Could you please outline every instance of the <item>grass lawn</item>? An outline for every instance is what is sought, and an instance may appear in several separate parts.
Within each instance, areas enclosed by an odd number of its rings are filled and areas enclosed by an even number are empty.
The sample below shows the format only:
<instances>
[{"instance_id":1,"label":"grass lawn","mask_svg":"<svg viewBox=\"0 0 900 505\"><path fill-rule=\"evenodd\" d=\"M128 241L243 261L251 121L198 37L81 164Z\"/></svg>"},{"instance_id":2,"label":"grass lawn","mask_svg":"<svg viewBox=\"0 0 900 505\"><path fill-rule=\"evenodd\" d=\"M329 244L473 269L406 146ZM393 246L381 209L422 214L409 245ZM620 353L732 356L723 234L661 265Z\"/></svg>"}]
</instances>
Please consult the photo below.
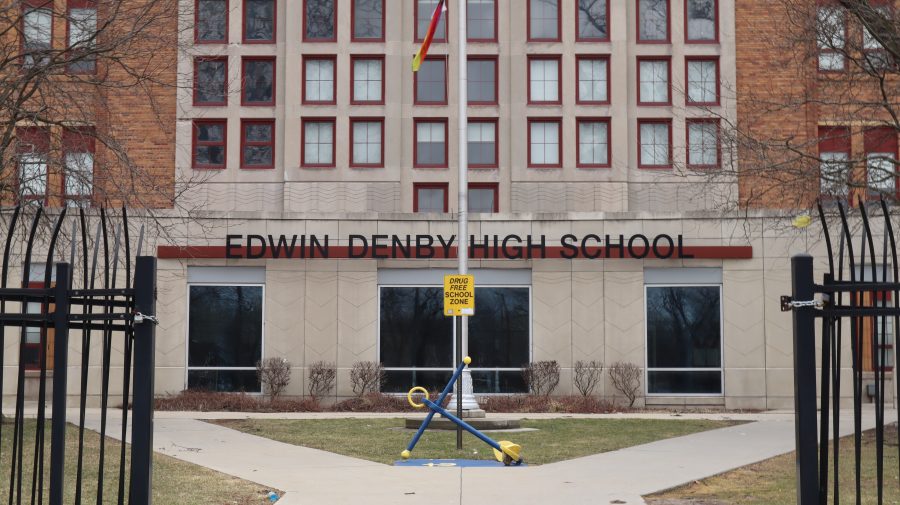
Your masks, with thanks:
<instances>
[{"instance_id":1,"label":"grass lawn","mask_svg":"<svg viewBox=\"0 0 900 505\"><path fill-rule=\"evenodd\" d=\"M268 503L263 486L245 481L163 455L154 454L153 480L153 502L162 505L180 504L227 505L251 505ZM100 437L98 433L85 429L84 468L82 503L96 503ZM104 503L117 503L118 483L120 443L107 437L104 470ZM8 502L10 465L10 456L12 452L13 424L4 420L0 442L0 503ZM66 488L64 503L74 503L77 464L78 428L70 425L67 433L66 444ZM23 503L30 503L31 481L36 422L27 420L24 435L25 440L23 482ZM48 420L45 438L45 451L44 504L49 499L50 447L50 429ZM127 467L125 488L127 504L128 474Z\"/></svg>"},{"instance_id":2,"label":"grass lawn","mask_svg":"<svg viewBox=\"0 0 900 505\"><path fill-rule=\"evenodd\" d=\"M539 431L505 433L488 431L487 435L496 440L510 440L522 446L522 455L527 464L544 464L618 449L664 439L732 425L732 422L696 420L664 420L557 419L553 420L523 420L522 428L534 428ZM397 460L413 436L414 431L403 429L404 419L389 419L283 420L227 420L215 422L229 428L291 444L314 448L382 463L390 464ZM457 453L455 431L426 430L412 454L412 458L436 458L494 459L491 447L464 431L464 451Z\"/></svg>"},{"instance_id":3,"label":"grass lawn","mask_svg":"<svg viewBox=\"0 0 900 505\"><path fill-rule=\"evenodd\" d=\"M663 505L687 505L691 504L718 505L776 505L796 503L796 480L795 453L790 453L679 488L645 498L648 504ZM898 477L898 462L896 428L886 430L884 452L884 504L900 504L900 481ZM862 448L862 504L876 504L876 448L874 431L864 432ZM853 437L841 439L840 468L840 503L855 504L855 474ZM829 471L829 495L833 490L833 473ZM830 455L829 462L833 471L833 459Z\"/></svg>"}]
</instances>

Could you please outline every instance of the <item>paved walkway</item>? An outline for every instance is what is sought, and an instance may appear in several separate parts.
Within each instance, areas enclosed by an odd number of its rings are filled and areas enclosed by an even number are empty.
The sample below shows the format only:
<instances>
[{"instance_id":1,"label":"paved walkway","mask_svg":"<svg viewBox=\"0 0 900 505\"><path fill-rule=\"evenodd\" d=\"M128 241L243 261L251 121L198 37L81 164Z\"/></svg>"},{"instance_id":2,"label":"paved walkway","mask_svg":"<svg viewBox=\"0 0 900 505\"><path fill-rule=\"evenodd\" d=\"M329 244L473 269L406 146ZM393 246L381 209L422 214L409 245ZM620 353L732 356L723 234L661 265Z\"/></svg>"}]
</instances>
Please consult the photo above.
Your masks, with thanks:
<instances>
[{"instance_id":1,"label":"paved walkway","mask_svg":"<svg viewBox=\"0 0 900 505\"><path fill-rule=\"evenodd\" d=\"M794 450L794 428L791 414L781 413L752 414L753 422L552 464L521 468L404 468L388 466L317 450L282 443L232 430L193 418L249 417L245 415L216 415L193 413L159 413L155 422L154 445L157 451L180 459L287 492L278 503L282 505L319 504L407 504L462 505L506 502L520 504L579 503L636 505L644 503L641 496L714 475ZM852 433L852 417L850 411L842 413L842 434ZM873 410L864 412L863 423L866 429L874 426ZM98 427L98 414L91 411L87 423L89 429ZM737 418L745 414L698 415L708 418ZM637 417L673 417L669 414L644 414ZM896 421L896 411L888 411L887 422Z\"/></svg>"}]
</instances>

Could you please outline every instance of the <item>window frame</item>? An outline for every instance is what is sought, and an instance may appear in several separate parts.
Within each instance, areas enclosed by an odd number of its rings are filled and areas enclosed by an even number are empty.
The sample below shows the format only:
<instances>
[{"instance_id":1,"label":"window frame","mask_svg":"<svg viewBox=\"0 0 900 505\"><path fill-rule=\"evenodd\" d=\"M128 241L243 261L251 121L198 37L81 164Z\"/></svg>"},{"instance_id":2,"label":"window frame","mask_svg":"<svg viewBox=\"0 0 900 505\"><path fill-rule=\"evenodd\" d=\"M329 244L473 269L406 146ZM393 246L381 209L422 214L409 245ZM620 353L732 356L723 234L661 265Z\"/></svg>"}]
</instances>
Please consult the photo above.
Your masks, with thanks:
<instances>
[{"instance_id":1,"label":"window frame","mask_svg":"<svg viewBox=\"0 0 900 505\"><path fill-rule=\"evenodd\" d=\"M356 37L355 22L356 4L357 0L350 0L350 41L360 43L381 43L385 42L386 16L386 0L380 0L382 8L381 11L381 38L362 38Z\"/></svg>"},{"instance_id":2,"label":"window frame","mask_svg":"<svg viewBox=\"0 0 900 505\"><path fill-rule=\"evenodd\" d=\"M576 118L576 167L584 169L607 169L612 167L612 132L611 117L607 116L580 116ZM583 163L580 156L580 149L581 145L580 136L582 123L605 123L607 126L607 161L605 164L590 163Z\"/></svg>"},{"instance_id":3,"label":"window frame","mask_svg":"<svg viewBox=\"0 0 900 505\"><path fill-rule=\"evenodd\" d=\"M673 122L672 118L638 118L637 123L637 150L638 168L646 170L671 170L674 164L673 155ZM668 161L666 165L648 165L644 163L641 155L642 153L641 128L642 124L664 124L668 126Z\"/></svg>"},{"instance_id":4,"label":"window frame","mask_svg":"<svg viewBox=\"0 0 900 505\"><path fill-rule=\"evenodd\" d=\"M611 105L611 78L610 74L611 66L611 56L608 54L575 54L575 71L576 75L575 82L576 88L575 92L576 98L576 104L581 105ZM606 100L601 101L591 100L585 100L581 98L580 91L580 63L585 60L601 60L605 62L606 70Z\"/></svg>"},{"instance_id":5,"label":"window frame","mask_svg":"<svg viewBox=\"0 0 900 505\"><path fill-rule=\"evenodd\" d=\"M229 94L228 78L229 74L228 60L228 56L196 56L193 61L194 66L193 71L193 106L204 107L227 106L228 102ZM198 91L199 87L198 72L198 67L201 62L220 61L224 62L224 91L223 96L224 100L220 102L202 102L198 100Z\"/></svg>"},{"instance_id":6,"label":"window frame","mask_svg":"<svg viewBox=\"0 0 900 505\"><path fill-rule=\"evenodd\" d=\"M672 17L671 0L664 0L666 4L666 38L659 40L650 40L642 39L640 33L640 28L641 24L640 19L640 4L641 0L635 0L635 11L636 25L635 40L637 44L660 44L667 45L672 43Z\"/></svg>"},{"instance_id":7,"label":"window frame","mask_svg":"<svg viewBox=\"0 0 900 505\"><path fill-rule=\"evenodd\" d=\"M607 24L607 33L605 38L584 37L580 36L580 16L581 12L578 4L580 0L574 0L575 14L575 42L578 43L584 42L591 43L607 43L611 42L611 37L612 25L610 21L611 10L610 9L610 2L613 0L605 0L605 12Z\"/></svg>"},{"instance_id":8,"label":"window frame","mask_svg":"<svg viewBox=\"0 0 900 505\"><path fill-rule=\"evenodd\" d=\"M531 9L531 0L526 0L526 42L562 42L562 0L557 0L557 36L554 38L536 38L532 36Z\"/></svg>"},{"instance_id":9,"label":"window frame","mask_svg":"<svg viewBox=\"0 0 900 505\"><path fill-rule=\"evenodd\" d=\"M74 9L94 9L95 20L99 23L99 10L95 0L67 0L66 5L65 36L65 49L69 52L79 53L76 51L70 51L71 43L70 39L71 33L71 11ZM70 64L67 63L65 73L71 75L96 75L98 65L96 57L93 58L93 70L87 71L76 71L71 69Z\"/></svg>"},{"instance_id":10,"label":"window frame","mask_svg":"<svg viewBox=\"0 0 900 505\"><path fill-rule=\"evenodd\" d=\"M563 134L563 121L562 117L536 117L532 116L527 118L527 168L546 169L559 169L563 167L563 145L564 141ZM558 134L558 161L554 164L540 164L533 162L531 155L532 139L532 123L556 123Z\"/></svg>"},{"instance_id":11,"label":"window frame","mask_svg":"<svg viewBox=\"0 0 900 505\"><path fill-rule=\"evenodd\" d=\"M62 134L63 160L62 159L63 169L61 176L61 193L64 206L68 206L70 201L89 202L88 207L93 207L94 205L96 156L96 140L93 127L85 128L73 128L65 129ZM68 171L66 156L71 153L90 153L92 162L90 191L90 195L78 194L70 194L67 187Z\"/></svg>"},{"instance_id":12,"label":"window frame","mask_svg":"<svg viewBox=\"0 0 900 505\"><path fill-rule=\"evenodd\" d=\"M301 119L301 132L300 155L300 167L304 169L313 169L336 168L336 151L337 131L336 118L333 116L303 116ZM332 158L331 163L307 163L305 159L306 149L306 125L309 123L326 123L331 125L332 131L331 154Z\"/></svg>"},{"instance_id":13,"label":"window frame","mask_svg":"<svg viewBox=\"0 0 900 505\"><path fill-rule=\"evenodd\" d=\"M230 15L229 0L224 0L225 4L225 30L223 39L211 40L205 40L199 39L198 27L199 25L199 4L201 0L194 0L194 35L193 44L198 45L223 44L227 44L229 40L229 31ZM242 25L243 23L243 17L242 19Z\"/></svg>"},{"instance_id":14,"label":"window frame","mask_svg":"<svg viewBox=\"0 0 900 505\"><path fill-rule=\"evenodd\" d=\"M685 106L721 106L721 70L720 57L717 55L712 55L708 56L685 56ZM690 100L689 88L690 84L688 67L691 62L708 62L710 61L715 64L715 82L716 88L715 92L716 100L713 102L695 102Z\"/></svg>"},{"instance_id":15,"label":"window frame","mask_svg":"<svg viewBox=\"0 0 900 505\"><path fill-rule=\"evenodd\" d=\"M449 119L445 117L415 117L413 120L413 168L420 169L445 169L449 168ZM444 162L437 164L425 164L419 163L418 156L418 125L421 123L442 123L444 126Z\"/></svg>"},{"instance_id":16,"label":"window frame","mask_svg":"<svg viewBox=\"0 0 900 505\"><path fill-rule=\"evenodd\" d=\"M444 65L443 93L444 97L443 101L425 102L420 101L418 93L418 79L420 72L413 72L413 99L414 97L413 104L417 106L444 106L448 105L449 93L449 88L448 84L449 76L449 72L448 55L428 55L423 62L423 66L426 61L442 61Z\"/></svg>"},{"instance_id":17,"label":"window frame","mask_svg":"<svg viewBox=\"0 0 900 505\"><path fill-rule=\"evenodd\" d=\"M686 166L691 169L706 170L717 170L721 168L722 160L721 133L721 121L717 118L687 118L685 121L685 138L686 136L685 162ZM691 146L690 139L690 126L694 124L714 124L716 127L716 162L714 165L702 164L692 164L690 161L690 150Z\"/></svg>"},{"instance_id":18,"label":"window frame","mask_svg":"<svg viewBox=\"0 0 900 505\"><path fill-rule=\"evenodd\" d=\"M470 182L467 187L467 191L471 194L471 189L492 189L494 194L493 199L493 209L491 213L499 213L499 183L495 182ZM469 212L473 212L467 210Z\"/></svg>"},{"instance_id":19,"label":"window frame","mask_svg":"<svg viewBox=\"0 0 900 505\"><path fill-rule=\"evenodd\" d=\"M843 73L848 71L849 65L847 56L840 53L836 50L829 48L823 48L819 47L818 31L816 33L816 39L814 42L816 46L816 68L819 73L827 74L832 73ZM842 40L845 49L848 42L849 28L849 19L846 11L836 3L832 3L826 0L818 0L815 5L816 11L816 20L815 29L818 30L819 12L822 9L829 9L841 11ZM841 67L833 69L822 68L821 59L822 54L841 54Z\"/></svg>"},{"instance_id":20,"label":"window frame","mask_svg":"<svg viewBox=\"0 0 900 505\"><path fill-rule=\"evenodd\" d=\"M825 201L838 201L849 197L851 193L849 185L845 188L847 193L846 195L822 194L822 164L827 162L821 156L826 153L838 153L845 154L847 158L845 163L848 167L848 183L851 175L851 159L852 153L850 128L847 126L829 126L819 125L817 129L817 145L819 192L819 198Z\"/></svg>"},{"instance_id":21,"label":"window frame","mask_svg":"<svg viewBox=\"0 0 900 505\"><path fill-rule=\"evenodd\" d=\"M714 28L714 39L690 39L688 25L689 21L688 14L688 5L691 0L683 0L684 8L684 44L718 44L720 41L720 9L719 0L714 0L714 13L715 17Z\"/></svg>"},{"instance_id":22,"label":"window frame","mask_svg":"<svg viewBox=\"0 0 900 505\"><path fill-rule=\"evenodd\" d=\"M350 57L350 105L385 105L386 78L385 63L385 54L352 54ZM380 100L376 101L370 100L357 100L354 93L355 89L355 62L361 60L378 60L381 64L381 95Z\"/></svg>"},{"instance_id":23,"label":"window frame","mask_svg":"<svg viewBox=\"0 0 900 505\"><path fill-rule=\"evenodd\" d=\"M248 2L245 0L241 0L242 8L242 16L241 20L242 28L242 35L241 44L276 44L278 35L277 31L278 27L278 0L271 0L273 4L273 16L272 39L247 39L247 27L246 23L247 19L247 6Z\"/></svg>"},{"instance_id":24,"label":"window frame","mask_svg":"<svg viewBox=\"0 0 900 505\"><path fill-rule=\"evenodd\" d=\"M424 35L420 39L418 32L419 10L419 0L413 0L414 10L413 23L414 21L413 34L415 43L420 43L424 41ZM449 22L446 15L442 15L441 18L443 20L445 27L445 34L444 38L439 38L436 36L432 39L432 43L447 43L449 38L449 33L450 29ZM431 20L432 12L428 19ZM440 20L438 24L440 26ZM426 29L426 35L427 33L427 27ZM449 6L448 11L449 13Z\"/></svg>"},{"instance_id":25,"label":"window frame","mask_svg":"<svg viewBox=\"0 0 900 505\"><path fill-rule=\"evenodd\" d=\"M672 106L673 102L672 81L672 60L671 56L652 56L636 56L636 65L637 77L636 82L637 90L637 106L644 107L663 107ZM667 100L664 102L648 102L642 101L641 90L641 63L646 62L659 62L662 61L667 63Z\"/></svg>"},{"instance_id":26,"label":"window frame","mask_svg":"<svg viewBox=\"0 0 900 505\"><path fill-rule=\"evenodd\" d=\"M449 183L443 182L417 182L413 184L413 213L421 213L418 209L418 202L419 198L418 191L420 189L444 189L443 213L449 213Z\"/></svg>"},{"instance_id":27,"label":"window frame","mask_svg":"<svg viewBox=\"0 0 900 505\"><path fill-rule=\"evenodd\" d=\"M196 118L191 120L192 136L191 168L197 170L225 170L227 167L227 118ZM221 145L223 149L223 162L222 166L209 164L198 164L196 161L197 148L202 145ZM219 124L223 126L223 139L221 143L215 143L207 141L201 142L198 138L198 130L195 125L204 123Z\"/></svg>"},{"instance_id":28,"label":"window frame","mask_svg":"<svg viewBox=\"0 0 900 505\"><path fill-rule=\"evenodd\" d=\"M335 105L337 96L338 74L337 55L331 54L305 54L302 56L301 69L301 105ZM332 64L332 100L311 100L307 98L307 63L312 61L330 61Z\"/></svg>"},{"instance_id":29,"label":"window frame","mask_svg":"<svg viewBox=\"0 0 900 505\"><path fill-rule=\"evenodd\" d=\"M241 118L240 123L240 169L245 170L270 170L275 168L277 156L276 145L276 120L265 118ZM244 153L244 148L249 145L271 146L272 150L272 161L271 165L259 165L247 166L245 162ZM265 143L257 141L250 143L246 142L245 127L247 124L270 124L272 134L271 141Z\"/></svg>"},{"instance_id":30,"label":"window frame","mask_svg":"<svg viewBox=\"0 0 900 505\"><path fill-rule=\"evenodd\" d=\"M489 61L493 62L494 74L493 87L494 101L474 101L469 98L470 96L468 92L467 93L468 106L497 106L499 103L499 70L498 55L469 55L467 58L467 64L472 61Z\"/></svg>"},{"instance_id":31,"label":"window frame","mask_svg":"<svg viewBox=\"0 0 900 505\"><path fill-rule=\"evenodd\" d=\"M25 71L29 68L36 66L35 64L29 65L25 65L25 58L32 53L26 51L25 22L25 18L28 12L34 10L44 10L49 12L50 16L50 45L47 51L52 50L55 39L55 33L56 17L53 0L22 0L19 5L21 19L19 23L19 36L18 36L21 67L21 71Z\"/></svg>"},{"instance_id":32,"label":"window frame","mask_svg":"<svg viewBox=\"0 0 900 505\"><path fill-rule=\"evenodd\" d=\"M277 60L276 56L241 56L241 106L246 107L275 107L277 99ZM268 102L248 102L246 99L245 87L246 79L246 63L255 61L272 61L272 99Z\"/></svg>"},{"instance_id":33,"label":"window frame","mask_svg":"<svg viewBox=\"0 0 900 505\"><path fill-rule=\"evenodd\" d=\"M382 116L373 116L369 117L361 116L353 116L349 118L349 151L348 164L350 168L385 168L385 118ZM359 122L368 123L376 122L380 124L381 132L380 161L376 163L356 163L353 158L354 142L354 125Z\"/></svg>"},{"instance_id":34,"label":"window frame","mask_svg":"<svg viewBox=\"0 0 900 505\"><path fill-rule=\"evenodd\" d=\"M495 117L468 117L468 123L485 123L494 125L494 163L492 164L468 163L468 169L499 169L499 118ZM466 145L468 150L468 139L466 139Z\"/></svg>"},{"instance_id":35,"label":"window frame","mask_svg":"<svg viewBox=\"0 0 900 505\"><path fill-rule=\"evenodd\" d=\"M492 0L493 6L493 38L473 38L469 36L468 29L469 24L468 15L469 12L468 5L469 0L465 0L467 3L467 42L476 43L498 43L498 9L497 0ZM469 55L470 59L473 55Z\"/></svg>"},{"instance_id":36,"label":"window frame","mask_svg":"<svg viewBox=\"0 0 900 505\"><path fill-rule=\"evenodd\" d=\"M866 193L867 199L879 199L879 194L872 191L869 182L869 154L891 154L894 160L893 167L895 174L894 181L894 197L900 196L900 161L900 143L897 132L893 128L881 126L872 128L864 131L863 135L865 170Z\"/></svg>"},{"instance_id":37,"label":"window frame","mask_svg":"<svg viewBox=\"0 0 900 505\"><path fill-rule=\"evenodd\" d=\"M39 202L45 206L49 203L50 183L50 149L51 145L50 132L47 128L38 126L25 126L15 128L15 138L16 142L15 149L15 201L19 204L30 202ZM45 172L44 191L43 195L24 197L21 187L21 157L26 154L40 154L44 155ZM23 138L27 139L27 143L32 146L31 151L26 152L22 150L22 145L18 143Z\"/></svg>"},{"instance_id":38,"label":"window frame","mask_svg":"<svg viewBox=\"0 0 900 505\"><path fill-rule=\"evenodd\" d=\"M562 59L562 55L556 54L528 54L527 59L526 71L527 73L527 106L543 105L558 106L562 104L563 86ZM532 100L532 88L531 67L532 61L542 60L547 61L554 60L557 65L557 99L554 101L536 101Z\"/></svg>"},{"instance_id":39,"label":"window frame","mask_svg":"<svg viewBox=\"0 0 900 505\"><path fill-rule=\"evenodd\" d=\"M307 16L307 7L310 0L303 0L301 4L302 13L301 34L301 39L303 43L332 43L337 42L339 25L338 12L338 8L339 0L333 0L333 18L334 22L333 31L333 36L330 38L309 38L307 34L307 25L308 21Z\"/></svg>"}]
</instances>

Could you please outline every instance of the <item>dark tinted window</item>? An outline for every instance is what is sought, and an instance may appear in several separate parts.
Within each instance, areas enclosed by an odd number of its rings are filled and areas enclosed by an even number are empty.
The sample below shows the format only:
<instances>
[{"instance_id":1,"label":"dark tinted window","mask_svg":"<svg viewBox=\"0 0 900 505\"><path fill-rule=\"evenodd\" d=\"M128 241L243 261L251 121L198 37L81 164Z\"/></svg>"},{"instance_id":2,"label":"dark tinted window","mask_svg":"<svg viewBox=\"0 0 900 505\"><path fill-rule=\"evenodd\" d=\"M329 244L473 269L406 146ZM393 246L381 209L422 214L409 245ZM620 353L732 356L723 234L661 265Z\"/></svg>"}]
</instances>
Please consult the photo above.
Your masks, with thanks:
<instances>
[{"instance_id":1,"label":"dark tinted window","mask_svg":"<svg viewBox=\"0 0 900 505\"><path fill-rule=\"evenodd\" d=\"M305 0L306 30L305 39L317 39L330 40L335 38L335 0Z\"/></svg>"},{"instance_id":2,"label":"dark tinted window","mask_svg":"<svg viewBox=\"0 0 900 505\"><path fill-rule=\"evenodd\" d=\"M198 41L225 41L227 28L226 24L227 14L227 0L198 0L196 7L196 36Z\"/></svg>"},{"instance_id":3,"label":"dark tinted window","mask_svg":"<svg viewBox=\"0 0 900 505\"><path fill-rule=\"evenodd\" d=\"M358 39L379 39L383 38L383 4L384 0L353 0L353 38Z\"/></svg>"},{"instance_id":4,"label":"dark tinted window","mask_svg":"<svg viewBox=\"0 0 900 505\"><path fill-rule=\"evenodd\" d=\"M245 3L244 38L251 41L274 41L275 14L274 7L274 0L244 0Z\"/></svg>"}]
</instances>

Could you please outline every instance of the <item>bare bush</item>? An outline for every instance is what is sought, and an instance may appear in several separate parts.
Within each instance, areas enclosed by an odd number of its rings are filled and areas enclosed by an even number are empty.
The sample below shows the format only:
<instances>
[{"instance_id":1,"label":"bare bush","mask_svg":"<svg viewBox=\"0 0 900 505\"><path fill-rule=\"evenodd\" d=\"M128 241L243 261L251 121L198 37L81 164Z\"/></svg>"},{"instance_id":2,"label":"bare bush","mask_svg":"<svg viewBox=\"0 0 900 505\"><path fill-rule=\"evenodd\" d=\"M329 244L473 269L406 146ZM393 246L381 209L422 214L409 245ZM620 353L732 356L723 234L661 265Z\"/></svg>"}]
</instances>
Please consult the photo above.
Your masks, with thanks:
<instances>
[{"instance_id":1,"label":"bare bush","mask_svg":"<svg viewBox=\"0 0 900 505\"><path fill-rule=\"evenodd\" d=\"M538 361L527 364L522 367L522 376L530 392L535 395L549 396L559 384L560 376L560 368L557 361L553 360L549 361Z\"/></svg>"},{"instance_id":2,"label":"bare bush","mask_svg":"<svg viewBox=\"0 0 900 505\"><path fill-rule=\"evenodd\" d=\"M574 384L576 388L584 397L592 394L594 390L601 380L604 367L602 362L596 360L587 362L580 360L575 363L574 372Z\"/></svg>"},{"instance_id":3,"label":"bare bush","mask_svg":"<svg viewBox=\"0 0 900 505\"><path fill-rule=\"evenodd\" d=\"M367 393L374 393L379 392L385 380L385 373L381 363L370 361L360 361L353 364L350 374L350 379L353 391L357 396L361 396Z\"/></svg>"},{"instance_id":4,"label":"bare bush","mask_svg":"<svg viewBox=\"0 0 900 505\"><path fill-rule=\"evenodd\" d=\"M322 361L318 361L309 366L308 377L308 392L311 397L316 398L325 395L333 389L336 377L336 368L334 364Z\"/></svg>"},{"instance_id":5,"label":"bare bush","mask_svg":"<svg viewBox=\"0 0 900 505\"><path fill-rule=\"evenodd\" d=\"M632 407L638 395L640 387L641 368L636 364L628 362L616 361L608 370L609 375L614 387L626 397L629 401L629 407Z\"/></svg>"},{"instance_id":6,"label":"bare bush","mask_svg":"<svg viewBox=\"0 0 900 505\"><path fill-rule=\"evenodd\" d=\"M288 360L278 357L272 357L257 362L256 367L257 376L265 390L269 392L270 398L274 401L283 391L289 385L291 378L291 364Z\"/></svg>"}]
</instances>

